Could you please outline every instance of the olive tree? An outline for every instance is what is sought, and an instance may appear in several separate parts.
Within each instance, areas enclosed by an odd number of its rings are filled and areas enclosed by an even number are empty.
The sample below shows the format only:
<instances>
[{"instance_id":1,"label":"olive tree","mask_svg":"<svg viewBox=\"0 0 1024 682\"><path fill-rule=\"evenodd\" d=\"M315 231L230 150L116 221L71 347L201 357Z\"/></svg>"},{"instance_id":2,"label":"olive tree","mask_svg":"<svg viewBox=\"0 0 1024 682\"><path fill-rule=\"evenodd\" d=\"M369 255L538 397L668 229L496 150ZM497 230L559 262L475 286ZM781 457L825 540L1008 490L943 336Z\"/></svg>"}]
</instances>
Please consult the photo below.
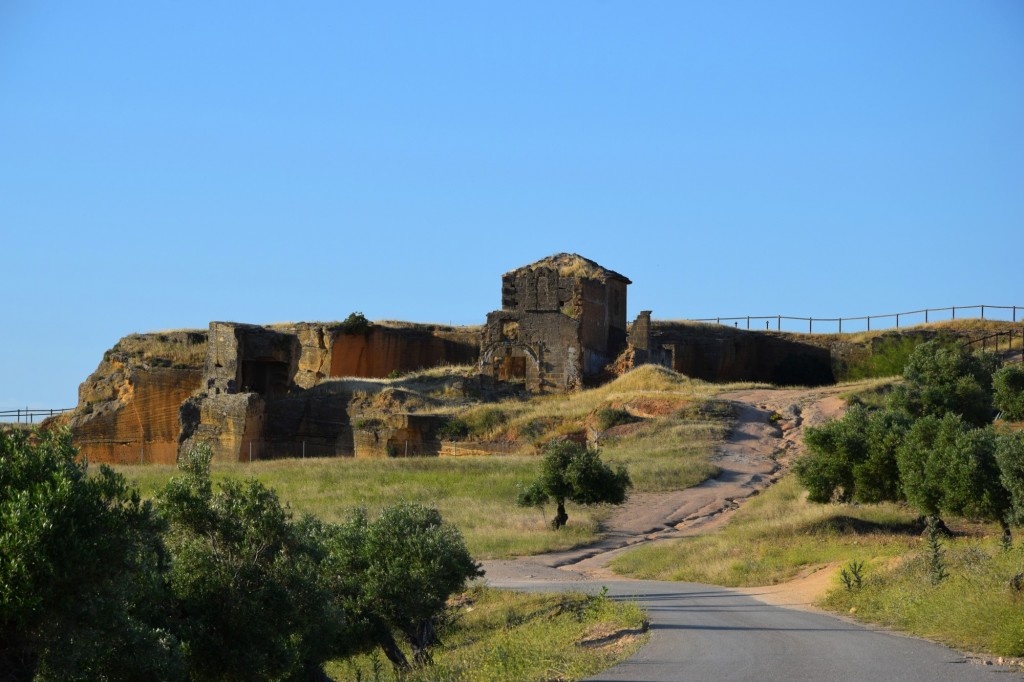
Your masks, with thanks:
<instances>
[{"instance_id":1,"label":"olive tree","mask_svg":"<svg viewBox=\"0 0 1024 682\"><path fill-rule=\"evenodd\" d=\"M621 465L614 469L600 460L600 451L568 440L551 442L546 446L539 477L520 491L516 502L521 506L532 506L539 507L553 499L558 507L551 526L556 530L564 527L568 519L565 507L566 500L583 506L603 503L620 504L626 500L628 491L632 484L626 469Z\"/></svg>"},{"instance_id":2,"label":"olive tree","mask_svg":"<svg viewBox=\"0 0 1024 682\"><path fill-rule=\"evenodd\" d=\"M1007 420L1016 421L1024 420L1024 365L1014 364L1002 368L994 373L992 377L995 407L1000 411Z\"/></svg>"},{"instance_id":3,"label":"olive tree","mask_svg":"<svg viewBox=\"0 0 1024 682\"><path fill-rule=\"evenodd\" d=\"M180 475L172 478L159 495L159 509L169 525L166 540L171 559L168 577L169 590L179 617L178 630L184 646L189 677L194 680L317 679L325 661L353 653L356 640L349 636L344 594L338 594L333 576L324 569L328 553L312 525L294 522L273 491L255 480L221 482L215 490L210 478L210 451L202 447L187 454L179 463Z\"/></svg>"},{"instance_id":4,"label":"olive tree","mask_svg":"<svg viewBox=\"0 0 1024 682\"><path fill-rule=\"evenodd\" d=\"M828 422L819 427L808 428L805 440L809 452L797 462L794 468L802 484L809 492L809 499L814 502L825 503L833 500L845 502L852 501L869 503L903 498L896 457L896 452L911 421L903 412L892 410L870 411L860 405L853 405L841 419Z\"/></svg>"},{"instance_id":5,"label":"olive tree","mask_svg":"<svg viewBox=\"0 0 1024 682\"><path fill-rule=\"evenodd\" d=\"M438 643L437 629L449 596L463 589L467 580L484 575L482 569L471 557L457 528L444 522L436 509L413 503L401 503L384 509L376 520L370 521L364 512L358 510L343 525L324 528L331 572L344 578L348 616L356 626L352 629L362 650L378 645L397 668L408 669L411 665L393 635L398 634L411 648L414 664L423 665L430 661L429 649Z\"/></svg>"},{"instance_id":6,"label":"olive tree","mask_svg":"<svg viewBox=\"0 0 1024 682\"><path fill-rule=\"evenodd\" d=\"M947 413L957 414L973 426L982 426L991 422L994 415L992 404L992 375L996 367L996 360L989 354L977 354L957 343L939 340L919 344L911 355L903 371L904 382L895 388L888 401L890 407L904 411L915 418L931 415L941 418Z\"/></svg>"},{"instance_id":7,"label":"olive tree","mask_svg":"<svg viewBox=\"0 0 1024 682\"><path fill-rule=\"evenodd\" d=\"M79 461L67 430L35 433L0 431L0 677L12 680L49 679L179 679L184 675L178 642L167 628L169 618L160 578L163 566L159 519L119 475L104 466L91 476L86 463Z\"/></svg>"}]
</instances>

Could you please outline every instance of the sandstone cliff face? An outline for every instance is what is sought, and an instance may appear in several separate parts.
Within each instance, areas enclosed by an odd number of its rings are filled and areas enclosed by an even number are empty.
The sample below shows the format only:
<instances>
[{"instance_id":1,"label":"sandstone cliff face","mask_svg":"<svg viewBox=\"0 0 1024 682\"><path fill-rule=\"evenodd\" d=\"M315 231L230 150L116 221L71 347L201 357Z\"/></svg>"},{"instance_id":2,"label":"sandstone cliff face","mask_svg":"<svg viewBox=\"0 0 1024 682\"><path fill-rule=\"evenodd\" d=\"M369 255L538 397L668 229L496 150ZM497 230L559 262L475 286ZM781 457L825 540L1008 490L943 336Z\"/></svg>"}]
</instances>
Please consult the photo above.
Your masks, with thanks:
<instances>
[{"instance_id":1,"label":"sandstone cliff face","mask_svg":"<svg viewBox=\"0 0 1024 682\"><path fill-rule=\"evenodd\" d=\"M98 368L79 388L79 405L67 421L81 455L96 463L173 463L176 458L179 434L178 410L183 401L200 387L203 375L202 363L206 350L206 333L201 330L127 336L106 353Z\"/></svg>"},{"instance_id":2,"label":"sandstone cliff face","mask_svg":"<svg viewBox=\"0 0 1024 682\"><path fill-rule=\"evenodd\" d=\"M340 333L335 336L331 350L330 377L361 377L382 378L394 373L402 374L413 371L447 364L454 365L471 364L477 362L480 346L480 329L472 327L459 329L424 326L396 327L374 325L368 332L354 334Z\"/></svg>"}]
</instances>

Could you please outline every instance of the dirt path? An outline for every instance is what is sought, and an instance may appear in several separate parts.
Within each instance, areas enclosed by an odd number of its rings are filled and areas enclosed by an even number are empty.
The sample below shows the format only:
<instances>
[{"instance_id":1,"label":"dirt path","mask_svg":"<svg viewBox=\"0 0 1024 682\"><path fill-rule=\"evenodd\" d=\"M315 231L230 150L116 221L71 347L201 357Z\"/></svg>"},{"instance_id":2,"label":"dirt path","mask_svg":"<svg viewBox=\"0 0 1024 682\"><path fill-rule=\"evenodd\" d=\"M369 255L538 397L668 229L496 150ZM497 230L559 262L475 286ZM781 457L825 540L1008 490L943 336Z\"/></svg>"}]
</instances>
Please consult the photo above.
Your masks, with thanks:
<instances>
[{"instance_id":1,"label":"dirt path","mask_svg":"<svg viewBox=\"0 0 1024 682\"><path fill-rule=\"evenodd\" d=\"M577 549L510 560L495 560L484 562L488 577L496 581L511 580L556 581L621 578L611 573L607 565L617 554L639 544L709 532L723 525L744 500L758 493L776 480L788 463L802 449L802 431L805 426L818 424L839 414L844 404L838 394L850 388L825 387L813 389L764 389L737 391L720 395L721 399L732 401L737 408L737 419L726 441L715 456L714 463L720 470L719 475L693 488L666 493L642 493L634 495L604 523L605 536L596 543Z\"/></svg>"}]
</instances>

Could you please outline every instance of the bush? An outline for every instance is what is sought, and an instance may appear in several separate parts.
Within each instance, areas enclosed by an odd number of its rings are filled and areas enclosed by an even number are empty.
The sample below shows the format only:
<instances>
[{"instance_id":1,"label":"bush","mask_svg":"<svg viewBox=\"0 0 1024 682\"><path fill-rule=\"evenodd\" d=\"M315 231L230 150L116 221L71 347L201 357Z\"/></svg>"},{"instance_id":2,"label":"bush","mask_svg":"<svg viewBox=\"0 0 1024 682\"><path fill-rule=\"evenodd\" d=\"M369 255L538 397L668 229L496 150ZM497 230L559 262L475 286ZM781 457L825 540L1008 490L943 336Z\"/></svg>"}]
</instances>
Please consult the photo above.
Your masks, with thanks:
<instances>
[{"instance_id":1,"label":"bush","mask_svg":"<svg viewBox=\"0 0 1024 682\"><path fill-rule=\"evenodd\" d=\"M163 563L159 521L148 502L142 502L121 476L102 466L98 474L89 476L86 463L74 461L77 454L67 431L34 433L0 431L0 668L0 676L11 680L32 679L180 679L184 674L178 641L167 631L168 613L160 607L164 597L160 575Z\"/></svg>"},{"instance_id":2,"label":"bush","mask_svg":"<svg viewBox=\"0 0 1024 682\"><path fill-rule=\"evenodd\" d=\"M1005 367L995 372L992 377L995 408L1000 411L1005 419L1013 421L1019 421L1024 420L1024 365L1014 364Z\"/></svg>"},{"instance_id":3,"label":"bush","mask_svg":"<svg viewBox=\"0 0 1024 682\"><path fill-rule=\"evenodd\" d=\"M361 312L352 312L340 325L341 329L344 334L348 335L367 334L373 325Z\"/></svg>"},{"instance_id":4,"label":"bush","mask_svg":"<svg viewBox=\"0 0 1024 682\"><path fill-rule=\"evenodd\" d=\"M346 591L353 595L349 602L352 612L349 616L364 625L364 641L379 644L394 665L407 669L410 665L393 639L392 631L400 633L413 650L415 664L421 665L430 661L429 648L437 643L437 620L444 611L448 597L464 588L466 580L484 575L482 569L470 556L460 533L453 525L443 523L438 510L417 504L405 503L384 509L375 521L369 522L363 512L356 512L346 524L334 531L330 541L331 561L338 575L351 576Z\"/></svg>"},{"instance_id":5,"label":"bush","mask_svg":"<svg viewBox=\"0 0 1024 682\"><path fill-rule=\"evenodd\" d=\"M443 425L437 429L437 435L439 439L456 441L465 439L469 435L470 429L469 425L462 419L458 417L451 417L445 421Z\"/></svg>"},{"instance_id":6,"label":"bush","mask_svg":"<svg viewBox=\"0 0 1024 682\"><path fill-rule=\"evenodd\" d=\"M992 405L992 374L995 368L995 359L990 355L972 353L961 345L938 341L929 341L918 346L911 355L904 370L904 383L895 388L888 401L890 407L904 411L913 417L934 416L942 418L946 413L958 414L972 426L981 426L991 422L994 415Z\"/></svg>"},{"instance_id":7,"label":"bush","mask_svg":"<svg viewBox=\"0 0 1024 682\"><path fill-rule=\"evenodd\" d=\"M175 611L181 615L180 630L191 680L312 679L327 660L352 654L366 638L346 616L346 580L323 567L327 557L320 527L311 523L295 524L272 491L257 481L225 481L214 490L209 477L210 450L201 448L188 454L180 464L181 475L172 479L160 494L161 510L169 525L167 545L172 560L168 580Z\"/></svg>"},{"instance_id":8,"label":"bush","mask_svg":"<svg viewBox=\"0 0 1024 682\"><path fill-rule=\"evenodd\" d=\"M909 425L909 419L902 413L890 410L870 411L859 405L853 405L842 419L829 422L820 427L808 428L805 439L809 452L796 463L795 470L802 484L809 492L809 499L814 502L824 503L832 500L866 502L894 501L902 499L896 452Z\"/></svg>"},{"instance_id":9,"label":"bush","mask_svg":"<svg viewBox=\"0 0 1024 682\"><path fill-rule=\"evenodd\" d=\"M1010 497L1010 511L1008 515L1010 521L1016 523L1024 523L1024 432L1019 431L1011 434L1001 434L997 439L995 453L1000 472L1000 480Z\"/></svg>"},{"instance_id":10,"label":"bush","mask_svg":"<svg viewBox=\"0 0 1024 682\"><path fill-rule=\"evenodd\" d=\"M638 421L638 419L625 410L620 408L605 407L598 410L596 414L598 429L604 431L619 425L629 424Z\"/></svg>"}]
</instances>

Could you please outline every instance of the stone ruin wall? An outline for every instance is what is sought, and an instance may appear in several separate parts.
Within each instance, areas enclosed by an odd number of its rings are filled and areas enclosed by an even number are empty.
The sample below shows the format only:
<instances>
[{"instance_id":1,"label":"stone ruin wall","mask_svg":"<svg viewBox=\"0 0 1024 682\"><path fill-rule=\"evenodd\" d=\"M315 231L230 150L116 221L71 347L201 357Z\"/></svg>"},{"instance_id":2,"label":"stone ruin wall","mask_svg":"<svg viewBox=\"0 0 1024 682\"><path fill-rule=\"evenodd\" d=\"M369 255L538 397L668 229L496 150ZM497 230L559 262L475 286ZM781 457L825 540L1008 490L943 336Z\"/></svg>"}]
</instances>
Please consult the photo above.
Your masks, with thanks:
<instances>
[{"instance_id":1,"label":"stone ruin wall","mask_svg":"<svg viewBox=\"0 0 1024 682\"><path fill-rule=\"evenodd\" d=\"M79 405L67 421L82 455L95 463L175 463L178 453L200 442L210 443L218 460L245 461L271 455L312 456L361 454L347 408L351 396L318 396L308 392L336 375L380 377L443 364L464 364L475 361L479 352L479 328L449 328L432 325L373 326L367 334L345 334L340 325L305 323L269 327L213 321L208 332L176 332L125 336L80 388ZM132 349L151 347L161 339L179 340L203 345L205 360L192 366L169 366L169 361L122 357L114 351L132 339ZM429 429L416 437L414 446L422 450L431 441ZM394 426L410 433L418 423ZM359 359L346 359L346 354L356 352ZM376 454L373 448L365 448L365 454Z\"/></svg>"}]
</instances>

